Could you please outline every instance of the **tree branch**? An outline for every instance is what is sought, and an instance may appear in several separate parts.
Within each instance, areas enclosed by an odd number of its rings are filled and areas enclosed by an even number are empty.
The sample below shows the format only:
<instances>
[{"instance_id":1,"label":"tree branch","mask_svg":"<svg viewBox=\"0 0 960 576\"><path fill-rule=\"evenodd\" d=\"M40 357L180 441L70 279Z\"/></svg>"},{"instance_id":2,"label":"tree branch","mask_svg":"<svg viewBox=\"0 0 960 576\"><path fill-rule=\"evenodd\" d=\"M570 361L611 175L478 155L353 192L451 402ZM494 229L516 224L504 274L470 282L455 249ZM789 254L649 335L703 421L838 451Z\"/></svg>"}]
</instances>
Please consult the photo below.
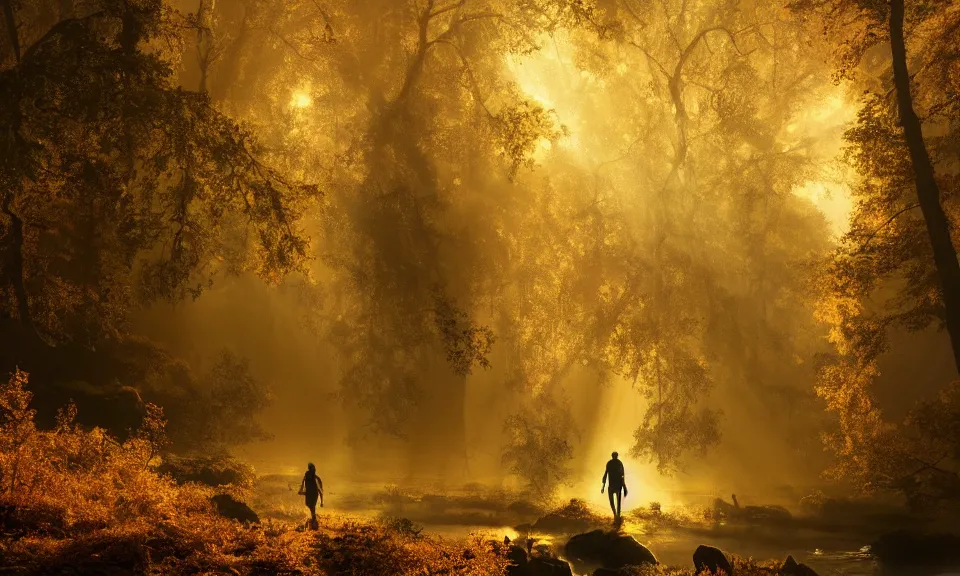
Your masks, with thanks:
<instances>
[{"instance_id":1,"label":"tree branch","mask_svg":"<svg viewBox=\"0 0 960 576\"><path fill-rule=\"evenodd\" d=\"M908 205L908 206L898 211L891 216L871 233L865 237L867 238L857 251L861 252L867 248L870 243L876 236L879 232L897 218L903 214L921 206L919 203Z\"/></svg>"}]
</instances>

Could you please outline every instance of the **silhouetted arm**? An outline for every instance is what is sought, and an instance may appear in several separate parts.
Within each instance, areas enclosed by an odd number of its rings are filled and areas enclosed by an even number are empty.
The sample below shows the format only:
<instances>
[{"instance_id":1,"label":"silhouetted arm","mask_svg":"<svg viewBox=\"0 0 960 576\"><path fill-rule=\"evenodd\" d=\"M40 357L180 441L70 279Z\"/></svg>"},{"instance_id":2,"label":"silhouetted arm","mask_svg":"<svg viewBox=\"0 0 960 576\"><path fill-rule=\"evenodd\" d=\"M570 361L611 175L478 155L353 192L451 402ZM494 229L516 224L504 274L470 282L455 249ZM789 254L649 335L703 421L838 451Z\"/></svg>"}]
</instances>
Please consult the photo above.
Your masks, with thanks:
<instances>
[{"instance_id":1,"label":"silhouetted arm","mask_svg":"<svg viewBox=\"0 0 960 576\"><path fill-rule=\"evenodd\" d=\"M323 507L323 491L322 480L317 476L315 476L316 483L317 483L319 499L320 501L320 506Z\"/></svg>"},{"instance_id":2,"label":"silhouetted arm","mask_svg":"<svg viewBox=\"0 0 960 576\"><path fill-rule=\"evenodd\" d=\"M606 485L608 475L609 471L610 470L606 469L605 470L602 480L601 493L603 493L605 485Z\"/></svg>"}]
</instances>

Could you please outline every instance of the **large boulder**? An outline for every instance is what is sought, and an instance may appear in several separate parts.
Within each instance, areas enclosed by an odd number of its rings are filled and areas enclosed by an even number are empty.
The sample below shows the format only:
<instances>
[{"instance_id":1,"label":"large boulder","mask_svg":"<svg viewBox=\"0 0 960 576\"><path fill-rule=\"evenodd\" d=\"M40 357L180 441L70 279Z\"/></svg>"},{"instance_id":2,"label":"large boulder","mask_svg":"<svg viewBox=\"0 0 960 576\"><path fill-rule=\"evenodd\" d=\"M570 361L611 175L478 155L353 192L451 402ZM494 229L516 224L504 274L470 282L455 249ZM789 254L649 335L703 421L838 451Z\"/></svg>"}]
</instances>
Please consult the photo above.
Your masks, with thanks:
<instances>
[{"instance_id":1,"label":"large boulder","mask_svg":"<svg viewBox=\"0 0 960 576\"><path fill-rule=\"evenodd\" d=\"M792 556L788 556L778 572L779 576L818 576L816 572L813 569L802 563L797 563Z\"/></svg>"},{"instance_id":2,"label":"large boulder","mask_svg":"<svg viewBox=\"0 0 960 576\"><path fill-rule=\"evenodd\" d=\"M700 545L693 554L693 559L695 570L697 574L701 573L704 569L708 569L715 576L721 571L728 576L733 576L733 569L730 563L721 550L714 547L704 545Z\"/></svg>"},{"instance_id":3,"label":"large boulder","mask_svg":"<svg viewBox=\"0 0 960 576\"><path fill-rule=\"evenodd\" d=\"M218 514L223 517L243 523L260 523L258 515L246 504L235 499L231 496L227 494L220 494L212 497L211 500Z\"/></svg>"},{"instance_id":4,"label":"large boulder","mask_svg":"<svg viewBox=\"0 0 960 576\"><path fill-rule=\"evenodd\" d=\"M881 563L889 567L918 566L934 566L944 568L960 568L960 536L946 533L928 533L900 530L882 536L871 545L871 552L879 559Z\"/></svg>"},{"instance_id":5,"label":"large boulder","mask_svg":"<svg viewBox=\"0 0 960 576\"><path fill-rule=\"evenodd\" d=\"M522 546L514 545L509 548L507 555L509 562L507 569L508 576L525 576L527 573L527 565L529 561L527 552Z\"/></svg>"},{"instance_id":6,"label":"large boulder","mask_svg":"<svg viewBox=\"0 0 960 576\"><path fill-rule=\"evenodd\" d=\"M608 524L605 520L593 512L584 500L572 499L565 505L548 513L536 521L532 527L532 531L550 534L567 534L589 530Z\"/></svg>"},{"instance_id":7,"label":"large boulder","mask_svg":"<svg viewBox=\"0 0 960 576\"><path fill-rule=\"evenodd\" d=\"M607 532L596 530L591 532L574 536L567 543L565 549L566 555L576 567L578 572L588 572L592 568L600 567L602 568L617 569L627 566L638 566L646 564L657 565L658 561L652 553L631 536L616 532Z\"/></svg>"}]
</instances>

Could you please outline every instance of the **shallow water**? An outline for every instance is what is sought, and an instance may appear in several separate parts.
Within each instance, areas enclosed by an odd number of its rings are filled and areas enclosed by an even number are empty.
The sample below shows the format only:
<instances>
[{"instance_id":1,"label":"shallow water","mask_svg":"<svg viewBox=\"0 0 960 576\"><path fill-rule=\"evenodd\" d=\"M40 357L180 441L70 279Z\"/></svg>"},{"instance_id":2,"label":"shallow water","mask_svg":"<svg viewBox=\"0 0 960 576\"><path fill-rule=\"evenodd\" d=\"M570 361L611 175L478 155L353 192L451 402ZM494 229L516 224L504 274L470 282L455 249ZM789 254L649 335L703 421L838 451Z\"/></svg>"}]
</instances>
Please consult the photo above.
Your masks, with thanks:
<instances>
[{"instance_id":1,"label":"shallow water","mask_svg":"<svg viewBox=\"0 0 960 576\"><path fill-rule=\"evenodd\" d=\"M763 562L774 561L781 563L789 554L799 563L807 564L821 576L937 576L937 572L923 572L883 569L877 564L866 546L872 540L871 536L835 529L814 528L795 525L789 528L777 528L770 526L704 526L681 528L652 524L632 516L627 518L622 529L650 549L663 565L693 568L692 556L698 545L705 544L719 548L727 553ZM480 496L468 503L444 502L437 497L425 496L408 500L402 495L386 501L373 498L383 487L372 487L345 494L328 493L328 507L320 514L340 514L369 519L385 516L407 517L424 528L424 533L450 539L479 538L502 541L505 535L513 540L519 537L515 529L504 524L520 521L506 517L504 510L488 497ZM306 510L291 488L290 480L280 478L261 489L262 505L278 511L277 502L283 502L283 511L306 517ZM556 535L534 534L537 544L549 545L562 556L563 547L572 534ZM960 570L954 570L952 576L960 576Z\"/></svg>"},{"instance_id":2,"label":"shallow water","mask_svg":"<svg viewBox=\"0 0 960 576\"><path fill-rule=\"evenodd\" d=\"M745 558L751 557L759 561L774 560L782 561L791 554L798 563L805 563L822 576L898 576L889 572L883 573L868 552L861 551L862 545L855 548L846 548L830 545L831 539L837 540L836 535L822 534L821 547L788 547L771 545L745 535L737 537L695 535L673 530L663 530L655 534L645 534L641 526L627 524L623 530L634 537L652 551L659 561L669 566L692 567L692 556L695 549L702 544L710 545ZM516 531L509 527L495 528L474 526L426 525L424 531L446 538L462 538L472 535L501 541L506 535L512 539L517 537ZM536 543L551 545L560 552L569 536L553 536L539 535ZM807 535L808 539L816 540L816 535Z\"/></svg>"},{"instance_id":3,"label":"shallow water","mask_svg":"<svg viewBox=\"0 0 960 576\"><path fill-rule=\"evenodd\" d=\"M831 539L837 540L836 535L823 534L820 547L801 547L777 546L753 539L748 535L736 537L696 535L674 530L662 530L655 534L645 534L641 526L627 524L622 531L630 534L652 551L659 561L669 566L692 567L692 556L698 545L704 544L717 547L728 553L747 558L751 557L759 561L776 560L781 561L791 554L798 563L805 563L822 576L899 576L888 572L882 572L868 552L862 551L863 545L845 547L831 544ZM518 536L515 530L509 527L495 528L475 526L426 525L425 532L452 539L476 536L501 541L505 535L513 539ZM546 544L561 552L570 535L557 536L537 535L537 544ZM807 540L817 540L816 535L807 535Z\"/></svg>"}]
</instances>

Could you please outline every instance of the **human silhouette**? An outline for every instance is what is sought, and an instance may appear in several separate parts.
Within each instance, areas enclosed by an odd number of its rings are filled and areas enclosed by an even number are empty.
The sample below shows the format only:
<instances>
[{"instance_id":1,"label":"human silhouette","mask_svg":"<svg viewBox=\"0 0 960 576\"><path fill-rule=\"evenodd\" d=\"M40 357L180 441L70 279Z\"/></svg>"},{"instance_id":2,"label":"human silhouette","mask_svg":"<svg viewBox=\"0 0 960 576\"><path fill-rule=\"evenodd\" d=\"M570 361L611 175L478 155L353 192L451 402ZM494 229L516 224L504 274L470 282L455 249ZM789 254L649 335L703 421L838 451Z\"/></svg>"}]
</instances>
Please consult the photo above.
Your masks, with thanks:
<instances>
[{"instance_id":1,"label":"human silhouette","mask_svg":"<svg viewBox=\"0 0 960 576\"><path fill-rule=\"evenodd\" d=\"M321 479L316 474L316 470L313 463L308 463L308 468L305 474L298 494L305 496L306 506L310 509L311 515L311 524L313 527L316 523L316 506L319 497L320 507L323 507L323 488Z\"/></svg>"},{"instance_id":2,"label":"human silhouette","mask_svg":"<svg viewBox=\"0 0 960 576\"><path fill-rule=\"evenodd\" d=\"M615 522L620 519L621 503L622 498L626 497L628 492L625 482L625 473L623 464L618 458L618 452L613 452L611 460L607 462L605 471L602 482L601 493L604 493L604 485L607 485L609 476L608 493L611 509L614 515ZM616 504L614 501L616 495Z\"/></svg>"}]
</instances>

